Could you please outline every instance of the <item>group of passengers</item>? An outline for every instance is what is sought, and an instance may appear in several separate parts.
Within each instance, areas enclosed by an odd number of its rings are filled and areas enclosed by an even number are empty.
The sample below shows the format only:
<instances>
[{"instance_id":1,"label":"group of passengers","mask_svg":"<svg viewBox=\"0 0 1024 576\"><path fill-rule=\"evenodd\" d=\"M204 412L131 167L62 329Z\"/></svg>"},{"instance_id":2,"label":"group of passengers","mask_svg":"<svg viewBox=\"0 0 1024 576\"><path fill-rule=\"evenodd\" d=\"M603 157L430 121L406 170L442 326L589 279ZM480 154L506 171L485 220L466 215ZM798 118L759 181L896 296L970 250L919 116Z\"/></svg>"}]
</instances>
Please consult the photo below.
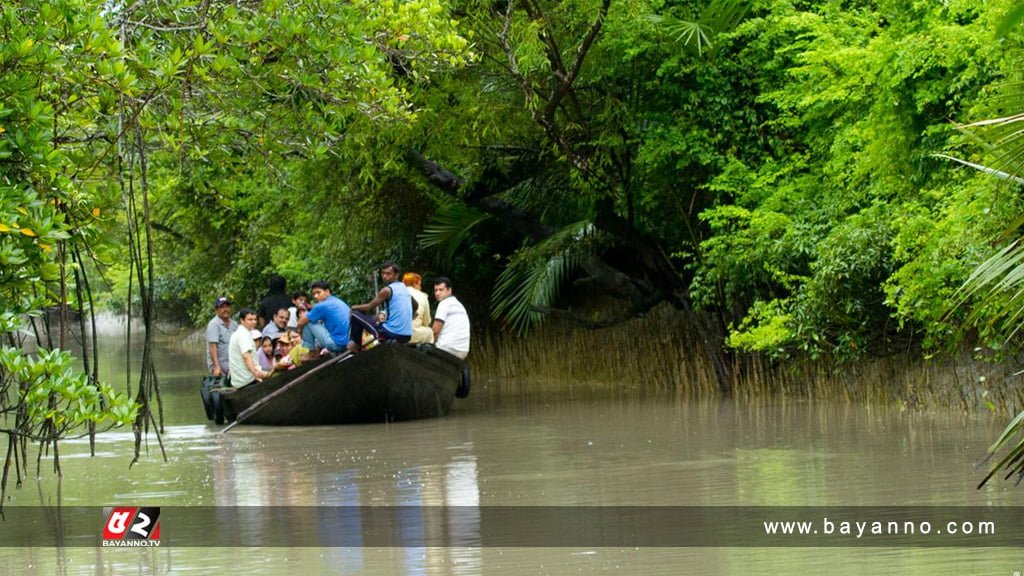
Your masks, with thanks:
<instances>
[{"instance_id":1,"label":"group of passengers","mask_svg":"<svg viewBox=\"0 0 1024 576\"><path fill-rule=\"evenodd\" d=\"M269 279L269 292L257 309L241 308L237 323L231 316L232 301L225 296L215 300L215 315L207 325L208 367L213 376L218 377L230 374L232 386L239 387L265 378L276 372L292 369L304 362L323 355L347 352L355 353L385 340L415 344L430 344L461 359L468 355L470 344L470 324L466 309L452 293L451 279L438 276L434 282L434 295L438 304L432 321L428 297L421 289L422 276L412 272L403 274L394 262L386 262L379 270L384 285L368 303L350 306L332 293L326 281L312 282L309 294L300 291L287 295L285 278L275 275ZM375 307L383 310L375 316L371 315ZM315 303L311 307L309 295Z\"/></svg>"}]
</instances>

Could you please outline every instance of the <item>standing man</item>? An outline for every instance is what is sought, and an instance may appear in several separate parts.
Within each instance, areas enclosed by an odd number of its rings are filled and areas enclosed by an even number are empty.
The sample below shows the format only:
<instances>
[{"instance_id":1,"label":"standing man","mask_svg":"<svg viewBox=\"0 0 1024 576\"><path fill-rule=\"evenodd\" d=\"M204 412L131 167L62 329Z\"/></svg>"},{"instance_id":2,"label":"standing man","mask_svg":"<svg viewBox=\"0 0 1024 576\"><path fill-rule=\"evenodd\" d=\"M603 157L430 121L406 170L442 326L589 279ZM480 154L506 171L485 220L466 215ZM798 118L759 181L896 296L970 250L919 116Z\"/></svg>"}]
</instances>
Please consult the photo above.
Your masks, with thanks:
<instances>
[{"instance_id":1,"label":"standing man","mask_svg":"<svg viewBox=\"0 0 1024 576\"><path fill-rule=\"evenodd\" d=\"M268 287L269 291L266 297L262 299L257 310L258 320L258 327L262 329L267 324L270 322L275 312L281 308L286 309L292 305L292 300L286 292L286 280L282 276L275 274L268 279Z\"/></svg>"},{"instance_id":2,"label":"standing man","mask_svg":"<svg viewBox=\"0 0 1024 576\"><path fill-rule=\"evenodd\" d=\"M215 316L209 321L206 331L206 341L208 345L208 354L207 361L208 369L213 376L218 378L227 374L229 369L229 342L238 325L231 317L231 311L232 301L226 297L220 297L215 300Z\"/></svg>"},{"instance_id":3,"label":"standing man","mask_svg":"<svg viewBox=\"0 0 1024 576\"><path fill-rule=\"evenodd\" d=\"M316 281L311 286L311 294L316 303L309 311L299 317L297 323L298 329L302 335L302 342L304 346L312 350L316 347L324 348L334 352L344 351L349 341L349 324L350 308L345 302L332 295L328 284L324 281Z\"/></svg>"},{"instance_id":4,"label":"standing man","mask_svg":"<svg viewBox=\"0 0 1024 576\"><path fill-rule=\"evenodd\" d=\"M370 302L353 306L352 309L358 321L352 323L351 340L357 350L361 345L365 325L374 325L380 339L388 339L406 343L410 341L412 334L412 298L401 278L401 271L394 262L387 262L380 267L380 275L385 285ZM386 308L386 319L382 322L373 322L369 317L372 309L383 304Z\"/></svg>"},{"instance_id":5,"label":"standing man","mask_svg":"<svg viewBox=\"0 0 1024 576\"><path fill-rule=\"evenodd\" d=\"M403 275L402 280L416 304L413 317L413 331L410 343L433 343L433 336L428 296L420 290L422 277L418 274L413 272L407 272Z\"/></svg>"},{"instance_id":6,"label":"standing man","mask_svg":"<svg viewBox=\"0 0 1024 576\"><path fill-rule=\"evenodd\" d=\"M247 385L256 380L261 380L269 376L270 372L262 370L256 361L253 334L257 321L257 313L249 308L242 308L239 313L239 325L230 339L229 348L229 361L232 386L237 388Z\"/></svg>"},{"instance_id":7,"label":"standing man","mask_svg":"<svg viewBox=\"0 0 1024 576\"><path fill-rule=\"evenodd\" d=\"M437 277L434 283L434 294L438 304L432 327L436 347L449 353L461 359L465 359L470 349L470 324L467 311L452 293L451 280L446 277Z\"/></svg>"}]
</instances>

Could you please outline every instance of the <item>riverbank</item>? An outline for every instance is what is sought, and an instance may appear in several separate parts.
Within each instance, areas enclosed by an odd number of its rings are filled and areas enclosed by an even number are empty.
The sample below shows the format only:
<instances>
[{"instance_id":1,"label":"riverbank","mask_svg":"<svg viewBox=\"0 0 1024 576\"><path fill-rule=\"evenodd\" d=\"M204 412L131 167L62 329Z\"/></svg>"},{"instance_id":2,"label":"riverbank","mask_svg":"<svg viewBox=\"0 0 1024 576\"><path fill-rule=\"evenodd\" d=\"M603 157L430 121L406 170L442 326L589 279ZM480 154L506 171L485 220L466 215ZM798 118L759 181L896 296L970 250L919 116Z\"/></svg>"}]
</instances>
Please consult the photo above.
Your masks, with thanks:
<instances>
[{"instance_id":1,"label":"riverbank","mask_svg":"<svg viewBox=\"0 0 1024 576\"><path fill-rule=\"evenodd\" d=\"M719 394L714 370L696 336L697 332L687 314L664 305L643 316L613 327L589 330L554 320L525 337L486 334L475 340L470 360L476 374L507 380L529 379L533 385L563 387L569 381L604 387L676 389L698 396ZM976 359L971 351L925 358L917 351L841 364L827 360L774 362L761 357L748 357L736 363L733 393L738 398L780 394L800 398L842 399L864 402L880 402L905 408L948 407L967 411L986 410L1009 413L1024 409L1024 393L1018 384L1021 377L1013 375L1020 367Z\"/></svg>"}]
</instances>

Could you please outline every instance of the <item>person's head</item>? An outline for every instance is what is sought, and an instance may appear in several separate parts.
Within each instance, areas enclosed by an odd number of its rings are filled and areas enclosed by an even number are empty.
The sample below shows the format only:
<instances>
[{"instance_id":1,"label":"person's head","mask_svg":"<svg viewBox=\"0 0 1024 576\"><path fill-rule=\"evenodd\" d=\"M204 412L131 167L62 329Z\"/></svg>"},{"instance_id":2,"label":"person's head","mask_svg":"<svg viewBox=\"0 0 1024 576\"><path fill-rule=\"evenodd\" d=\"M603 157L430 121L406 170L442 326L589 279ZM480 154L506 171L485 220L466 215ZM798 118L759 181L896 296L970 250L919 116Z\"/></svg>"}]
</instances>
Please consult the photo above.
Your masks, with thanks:
<instances>
[{"instance_id":1,"label":"person's head","mask_svg":"<svg viewBox=\"0 0 1024 576\"><path fill-rule=\"evenodd\" d=\"M250 308L242 308L239 312L238 319L239 317L239 323L250 330L254 330L257 320L257 315L255 311Z\"/></svg>"},{"instance_id":2,"label":"person's head","mask_svg":"<svg viewBox=\"0 0 1024 576\"><path fill-rule=\"evenodd\" d=\"M449 278L443 276L435 278L434 284L434 291L435 299L439 302L452 295L452 284Z\"/></svg>"},{"instance_id":3,"label":"person's head","mask_svg":"<svg viewBox=\"0 0 1024 576\"><path fill-rule=\"evenodd\" d=\"M231 313L232 303L230 299L226 297L220 297L215 300L215 312L218 317L224 320L230 319Z\"/></svg>"},{"instance_id":4,"label":"person's head","mask_svg":"<svg viewBox=\"0 0 1024 576\"><path fill-rule=\"evenodd\" d=\"M275 357L281 357L289 353L295 340L291 331L287 331L280 336L276 341L274 352Z\"/></svg>"},{"instance_id":5,"label":"person's head","mask_svg":"<svg viewBox=\"0 0 1024 576\"><path fill-rule=\"evenodd\" d=\"M271 275L268 280L268 288L271 293L285 293L286 289L286 279L279 275Z\"/></svg>"},{"instance_id":6,"label":"person's head","mask_svg":"<svg viewBox=\"0 0 1024 576\"><path fill-rule=\"evenodd\" d=\"M276 325L279 330L282 330L286 328L290 316L289 312L287 308L279 308L274 314L271 320L275 326Z\"/></svg>"},{"instance_id":7,"label":"person's head","mask_svg":"<svg viewBox=\"0 0 1024 576\"><path fill-rule=\"evenodd\" d=\"M296 332L289 330L278 339L278 344L283 354L287 354L298 341L298 335Z\"/></svg>"},{"instance_id":8,"label":"person's head","mask_svg":"<svg viewBox=\"0 0 1024 576\"><path fill-rule=\"evenodd\" d=\"M254 345L258 348L261 344L262 338L262 334L260 330L256 329L251 329L250 334L254 341Z\"/></svg>"},{"instance_id":9,"label":"person's head","mask_svg":"<svg viewBox=\"0 0 1024 576\"><path fill-rule=\"evenodd\" d=\"M330 288L328 282L320 280L322 281L316 281L312 283L310 291L312 296L317 302L321 302L330 296Z\"/></svg>"},{"instance_id":10,"label":"person's head","mask_svg":"<svg viewBox=\"0 0 1024 576\"><path fill-rule=\"evenodd\" d=\"M398 281L401 276L401 270L398 265L391 261L388 261L381 265L380 270L381 277L384 282L389 284L393 282Z\"/></svg>"},{"instance_id":11,"label":"person's head","mask_svg":"<svg viewBox=\"0 0 1024 576\"><path fill-rule=\"evenodd\" d=\"M303 291L296 291L291 295L293 305L297 307L301 307L300 304L304 304L309 302L309 297L307 293Z\"/></svg>"},{"instance_id":12,"label":"person's head","mask_svg":"<svg viewBox=\"0 0 1024 576\"><path fill-rule=\"evenodd\" d=\"M274 347L273 339L269 336L263 336L260 341L260 345L263 350L265 355L269 358L273 355Z\"/></svg>"},{"instance_id":13,"label":"person's head","mask_svg":"<svg viewBox=\"0 0 1024 576\"><path fill-rule=\"evenodd\" d=\"M402 278L403 283L407 286L414 287L412 288L420 289L421 287L422 276L414 272L406 272Z\"/></svg>"}]
</instances>

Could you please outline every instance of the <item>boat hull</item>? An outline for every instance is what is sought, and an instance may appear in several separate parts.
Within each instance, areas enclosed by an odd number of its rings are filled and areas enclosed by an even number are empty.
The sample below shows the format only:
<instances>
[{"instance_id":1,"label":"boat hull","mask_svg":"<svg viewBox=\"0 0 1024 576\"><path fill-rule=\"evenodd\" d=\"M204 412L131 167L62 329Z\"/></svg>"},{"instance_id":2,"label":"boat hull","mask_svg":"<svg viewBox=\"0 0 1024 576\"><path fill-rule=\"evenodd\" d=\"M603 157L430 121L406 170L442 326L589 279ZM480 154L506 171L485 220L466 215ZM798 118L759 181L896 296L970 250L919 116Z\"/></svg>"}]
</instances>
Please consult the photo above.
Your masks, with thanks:
<instances>
[{"instance_id":1,"label":"boat hull","mask_svg":"<svg viewBox=\"0 0 1024 576\"><path fill-rule=\"evenodd\" d=\"M415 347L392 343L385 343L327 366L280 394L252 413L240 423L262 425L322 425L410 420L442 416L448 413L464 376L465 364L460 360L431 346ZM298 368L246 386L221 392L225 418L230 421L263 398L279 390L303 375L315 370L328 360L307 362Z\"/></svg>"}]
</instances>

